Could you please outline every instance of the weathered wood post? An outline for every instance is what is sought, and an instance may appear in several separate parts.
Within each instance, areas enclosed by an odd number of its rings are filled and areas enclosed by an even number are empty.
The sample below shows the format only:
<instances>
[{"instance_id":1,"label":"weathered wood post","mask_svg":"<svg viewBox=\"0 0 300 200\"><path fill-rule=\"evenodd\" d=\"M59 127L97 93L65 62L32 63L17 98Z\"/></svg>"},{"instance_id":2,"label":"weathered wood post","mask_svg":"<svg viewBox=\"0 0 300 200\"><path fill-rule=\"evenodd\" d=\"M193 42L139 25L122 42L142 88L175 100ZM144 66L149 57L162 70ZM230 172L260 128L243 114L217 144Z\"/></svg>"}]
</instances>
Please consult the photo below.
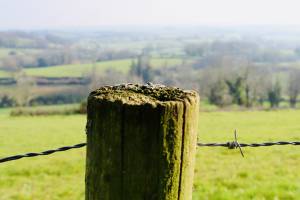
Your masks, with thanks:
<instances>
[{"instance_id":1,"label":"weathered wood post","mask_svg":"<svg viewBox=\"0 0 300 200\"><path fill-rule=\"evenodd\" d=\"M86 200L188 200L192 199L193 174L197 135L197 128L199 97L197 93L192 91L184 91L177 88L172 88L159 85L148 84L143 86L130 84L103 87L91 93L88 99L87 146L86 177Z\"/></svg>"}]
</instances>

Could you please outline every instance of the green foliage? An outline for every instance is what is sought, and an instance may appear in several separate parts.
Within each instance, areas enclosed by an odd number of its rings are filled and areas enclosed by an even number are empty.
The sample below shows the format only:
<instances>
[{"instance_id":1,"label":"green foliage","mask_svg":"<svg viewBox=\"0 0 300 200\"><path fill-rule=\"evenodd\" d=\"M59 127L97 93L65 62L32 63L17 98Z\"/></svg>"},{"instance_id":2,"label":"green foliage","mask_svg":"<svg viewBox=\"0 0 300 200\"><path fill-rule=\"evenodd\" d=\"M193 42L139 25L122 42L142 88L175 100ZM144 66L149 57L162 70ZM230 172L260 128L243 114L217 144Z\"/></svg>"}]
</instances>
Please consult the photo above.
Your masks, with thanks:
<instances>
[{"instance_id":1,"label":"green foliage","mask_svg":"<svg viewBox=\"0 0 300 200\"><path fill-rule=\"evenodd\" d=\"M220 80L219 80L215 83L213 83L210 89L208 97L210 103L222 107L231 103L231 99L229 95L228 94L228 90L227 86L224 81Z\"/></svg>"},{"instance_id":2,"label":"green foliage","mask_svg":"<svg viewBox=\"0 0 300 200\"><path fill-rule=\"evenodd\" d=\"M295 94L294 96L290 96L289 101L291 109L292 108L296 108L297 101L298 95L296 96Z\"/></svg>"},{"instance_id":3,"label":"green foliage","mask_svg":"<svg viewBox=\"0 0 300 200\"><path fill-rule=\"evenodd\" d=\"M253 91L251 90L253 90L249 84L246 84L245 87L245 106L249 108L253 106L253 104L257 102L257 95L256 97L254 93L253 95Z\"/></svg>"},{"instance_id":4,"label":"green foliage","mask_svg":"<svg viewBox=\"0 0 300 200\"><path fill-rule=\"evenodd\" d=\"M290 106L291 108L295 108L297 103L297 101L300 91L300 87L299 83L300 79L300 70L294 70L289 73L288 87L288 91Z\"/></svg>"},{"instance_id":5,"label":"green foliage","mask_svg":"<svg viewBox=\"0 0 300 200\"><path fill-rule=\"evenodd\" d=\"M275 83L269 90L268 93L268 99L270 103L271 108L275 108L279 107L279 104L281 100L281 89L282 91L280 83L277 79Z\"/></svg>"},{"instance_id":6,"label":"green foliage","mask_svg":"<svg viewBox=\"0 0 300 200\"><path fill-rule=\"evenodd\" d=\"M87 101L82 101L79 106L79 113L82 114L86 114L87 112Z\"/></svg>"},{"instance_id":7,"label":"green foliage","mask_svg":"<svg viewBox=\"0 0 300 200\"><path fill-rule=\"evenodd\" d=\"M226 79L224 80L220 78L214 83L209 87L209 94L208 98L211 103L222 107L222 106L231 104L235 104L241 106L245 106L250 107L253 103L254 100L250 98L250 86L245 83L245 78L240 76L230 79Z\"/></svg>"},{"instance_id":8,"label":"green foliage","mask_svg":"<svg viewBox=\"0 0 300 200\"><path fill-rule=\"evenodd\" d=\"M234 103L238 105L244 105L245 103L245 79L239 76L235 79L231 80L226 80L226 84L227 84L229 90L229 94L231 95L233 102Z\"/></svg>"},{"instance_id":9,"label":"green foliage","mask_svg":"<svg viewBox=\"0 0 300 200\"><path fill-rule=\"evenodd\" d=\"M63 104L78 103L82 101L85 97L84 95L76 93L65 93L63 94L57 94L38 96L34 98L33 98L29 101L29 105L31 106L38 105L48 105L59 104Z\"/></svg>"},{"instance_id":10,"label":"green foliage","mask_svg":"<svg viewBox=\"0 0 300 200\"><path fill-rule=\"evenodd\" d=\"M81 105L79 106L76 104L65 104L67 105L55 106L47 106L27 107L18 107L11 110L10 115L15 117L18 116L39 116L58 115L69 115L80 114L84 114L84 111L82 106Z\"/></svg>"},{"instance_id":11,"label":"green foliage","mask_svg":"<svg viewBox=\"0 0 300 200\"><path fill-rule=\"evenodd\" d=\"M16 101L12 98L6 95L2 96L0 96L0 108L3 108L12 107L16 105Z\"/></svg>"}]
</instances>

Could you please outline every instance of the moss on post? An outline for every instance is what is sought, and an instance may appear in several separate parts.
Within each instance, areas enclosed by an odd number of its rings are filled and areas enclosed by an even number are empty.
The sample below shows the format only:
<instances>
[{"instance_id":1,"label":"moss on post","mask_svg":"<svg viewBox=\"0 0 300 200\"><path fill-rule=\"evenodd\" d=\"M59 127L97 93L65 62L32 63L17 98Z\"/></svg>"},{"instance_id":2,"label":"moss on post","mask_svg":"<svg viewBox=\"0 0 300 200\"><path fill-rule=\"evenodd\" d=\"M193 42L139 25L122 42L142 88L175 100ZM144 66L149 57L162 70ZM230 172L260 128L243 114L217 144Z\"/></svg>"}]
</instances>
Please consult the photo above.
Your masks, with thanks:
<instances>
[{"instance_id":1,"label":"moss on post","mask_svg":"<svg viewBox=\"0 0 300 200\"><path fill-rule=\"evenodd\" d=\"M88 99L87 146L86 177L86 200L190 200L192 196L193 175L197 133L197 122L199 98L196 92L190 91L184 91L177 88L171 88L159 85L142 85L125 84L127 85L109 86L103 87L91 93Z\"/></svg>"}]
</instances>

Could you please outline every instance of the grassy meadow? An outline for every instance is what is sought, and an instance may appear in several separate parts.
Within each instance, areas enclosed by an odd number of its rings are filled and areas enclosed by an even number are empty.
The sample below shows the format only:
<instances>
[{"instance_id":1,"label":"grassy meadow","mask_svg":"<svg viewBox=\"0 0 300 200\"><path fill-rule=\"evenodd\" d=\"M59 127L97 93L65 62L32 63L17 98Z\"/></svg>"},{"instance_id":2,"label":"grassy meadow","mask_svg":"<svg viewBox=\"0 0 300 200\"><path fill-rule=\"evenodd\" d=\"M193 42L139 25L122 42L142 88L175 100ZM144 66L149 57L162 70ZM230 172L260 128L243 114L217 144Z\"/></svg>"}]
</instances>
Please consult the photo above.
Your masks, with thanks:
<instances>
[{"instance_id":1,"label":"grassy meadow","mask_svg":"<svg viewBox=\"0 0 300 200\"><path fill-rule=\"evenodd\" d=\"M8 72L1 70L0 71L0 78L10 77L10 74Z\"/></svg>"},{"instance_id":2,"label":"grassy meadow","mask_svg":"<svg viewBox=\"0 0 300 200\"><path fill-rule=\"evenodd\" d=\"M242 158L238 150L230 150L220 147L215 148L205 147L198 147L196 162L193 199L211 199L215 200L248 199L266 200L285 199L299 199L300 193L300 179L299 168L300 164L299 147L295 146L278 146L274 147L244 148L245 158ZM17 161L0 164L0 200L29 200L33 199L54 200L84 199L85 148L55 154L45 157L27 158ZM225 142L233 140L233 130L238 129L239 142L256 142L285 140L287 141L300 140L300 110L282 110L280 111L256 111L234 112L200 112L200 119L198 140L202 142ZM31 117L9 117L9 109L0 109L0 157L11 155L18 153L34 152L82 142L85 141L85 127L86 117L82 115Z\"/></svg>"},{"instance_id":3,"label":"grassy meadow","mask_svg":"<svg viewBox=\"0 0 300 200\"><path fill-rule=\"evenodd\" d=\"M130 69L132 63L132 59L122 59L124 60L103 61L94 63L82 64L73 64L53 66L46 67L32 68L28 68L24 70L26 74L30 76L51 77L80 77L90 72L94 66L99 73L106 71L104 70L112 69L123 73L127 73ZM182 64L183 59L179 58L152 58L150 62L153 67L157 67L172 66ZM12 75L0 69L0 77L8 77Z\"/></svg>"}]
</instances>

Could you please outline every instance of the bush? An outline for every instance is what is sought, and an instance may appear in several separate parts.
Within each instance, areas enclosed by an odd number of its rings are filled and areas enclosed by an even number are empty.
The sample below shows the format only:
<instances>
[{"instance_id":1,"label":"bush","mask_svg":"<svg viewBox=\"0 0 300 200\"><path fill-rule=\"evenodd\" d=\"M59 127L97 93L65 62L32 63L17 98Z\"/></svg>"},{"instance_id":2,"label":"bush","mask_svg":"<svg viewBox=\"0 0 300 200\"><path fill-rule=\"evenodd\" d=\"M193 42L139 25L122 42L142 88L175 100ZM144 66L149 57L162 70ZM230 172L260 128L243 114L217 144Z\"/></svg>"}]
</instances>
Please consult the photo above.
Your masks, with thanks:
<instances>
[{"instance_id":1,"label":"bush","mask_svg":"<svg viewBox=\"0 0 300 200\"><path fill-rule=\"evenodd\" d=\"M280 103L282 99L281 98L281 86L278 80L277 80L275 84L269 89L268 94L268 99L270 103L271 108L275 108L279 107L279 103Z\"/></svg>"},{"instance_id":2,"label":"bush","mask_svg":"<svg viewBox=\"0 0 300 200\"><path fill-rule=\"evenodd\" d=\"M61 104L65 104L76 103L81 102L84 97L85 96L83 96L79 94L54 94L56 95L40 96L39 96L30 100L29 104L30 106L37 105L46 105Z\"/></svg>"},{"instance_id":3,"label":"bush","mask_svg":"<svg viewBox=\"0 0 300 200\"><path fill-rule=\"evenodd\" d=\"M83 101L80 105L79 108L78 113L81 114L86 114L87 112L87 101Z\"/></svg>"},{"instance_id":4,"label":"bush","mask_svg":"<svg viewBox=\"0 0 300 200\"><path fill-rule=\"evenodd\" d=\"M16 105L16 101L12 98L6 95L5 95L1 97L0 98L0 108L14 107Z\"/></svg>"},{"instance_id":5,"label":"bush","mask_svg":"<svg viewBox=\"0 0 300 200\"><path fill-rule=\"evenodd\" d=\"M80 114L79 109L75 108L71 109L43 109L25 108L17 108L13 110L10 113L11 116L39 116L56 115L67 115Z\"/></svg>"},{"instance_id":6,"label":"bush","mask_svg":"<svg viewBox=\"0 0 300 200\"><path fill-rule=\"evenodd\" d=\"M228 89L224 81L220 80L211 85L208 97L210 103L221 107L231 104L232 100L229 94L228 93Z\"/></svg>"}]
</instances>

